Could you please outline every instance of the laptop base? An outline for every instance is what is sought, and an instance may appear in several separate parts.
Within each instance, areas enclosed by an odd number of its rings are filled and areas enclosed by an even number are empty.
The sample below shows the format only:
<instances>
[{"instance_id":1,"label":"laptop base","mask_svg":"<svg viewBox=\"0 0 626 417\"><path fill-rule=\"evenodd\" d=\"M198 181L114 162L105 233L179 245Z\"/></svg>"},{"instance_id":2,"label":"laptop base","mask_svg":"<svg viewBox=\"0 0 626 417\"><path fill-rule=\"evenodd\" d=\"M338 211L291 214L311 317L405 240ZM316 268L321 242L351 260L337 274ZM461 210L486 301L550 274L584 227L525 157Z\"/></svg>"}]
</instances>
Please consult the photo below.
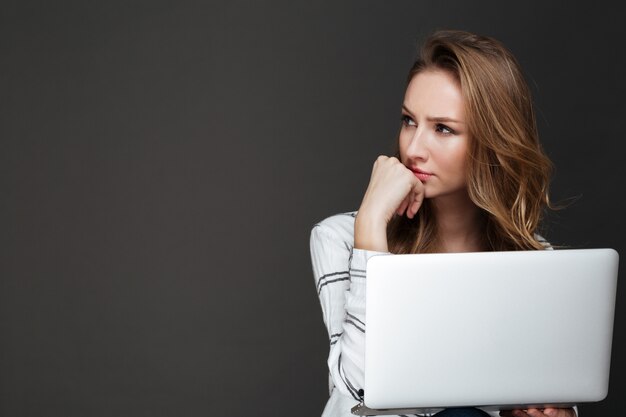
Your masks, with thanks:
<instances>
[{"instance_id":1,"label":"laptop base","mask_svg":"<svg viewBox=\"0 0 626 417\"><path fill-rule=\"evenodd\" d=\"M361 402L353 407L350 412L354 415L365 416L390 415L413 414L423 414L432 415L445 409L441 407L401 408L379 409L368 408L363 402ZM552 404L535 404L531 405L527 404L503 405L491 406L470 406L472 407L479 408L486 411L498 411L503 410L536 408L540 409L549 408L572 408L577 404L569 403L554 403ZM447 407L451 409L456 407Z\"/></svg>"}]
</instances>

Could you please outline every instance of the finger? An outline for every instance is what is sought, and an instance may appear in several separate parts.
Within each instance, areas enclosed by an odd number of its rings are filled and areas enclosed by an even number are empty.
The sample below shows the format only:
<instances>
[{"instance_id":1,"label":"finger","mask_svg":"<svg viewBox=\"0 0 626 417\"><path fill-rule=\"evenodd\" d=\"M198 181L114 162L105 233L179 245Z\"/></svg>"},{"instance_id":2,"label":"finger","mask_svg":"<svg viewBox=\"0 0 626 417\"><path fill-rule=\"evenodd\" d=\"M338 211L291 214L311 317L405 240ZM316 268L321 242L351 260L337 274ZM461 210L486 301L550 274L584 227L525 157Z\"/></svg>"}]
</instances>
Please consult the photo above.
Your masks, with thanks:
<instances>
[{"instance_id":1,"label":"finger","mask_svg":"<svg viewBox=\"0 0 626 417\"><path fill-rule=\"evenodd\" d=\"M409 193L405 199L406 203L407 203L406 216L411 219L413 218L415 213L413 211L413 198L412 193Z\"/></svg>"},{"instance_id":2,"label":"finger","mask_svg":"<svg viewBox=\"0 0 626 417\"><path fill-rule=\"evenodd\" d=\"M376 164L381 164L388 160L389 159L391 159L385 155L379 155L376 160L375 163Z\"/></svg>"},{"instance_id":3,"label":"finger","mask_svg":"<svg viewBox=\"0 0 626 417\"><path fill-rule=\"evenodd\" d=\"M425 193L421 192L414 196L414 204L416 207L416 211L421 207L424 198L424 194Z\"/></svg>"},{"instance_id":4,"label":"finger","mask_svg":"<svg viewBox=\"0 0 626 417\"><path fill-rule=\"evenodd\" d=\"M543 411L546 416L553 417L561 416L563 417L572 416L572 417L576 415L573 408L547 408Z\"/></svg>"},{"instance_id":5,"label":"finger","mask_svg":"<svg viewBox=\"0 0 626 417\"><path fill-rule=\"evenodd\" d=\"M423 198L424 190L424 184L420 181L415 178L413 179L417 180L413 183L412 192L417 195L421 195Z\"/></svg>"},{"instance_id":6,"label":"finger","mask_svg":"<svg viewBox=\"0 0 626 417\"><path fill-rule=\"evenodd\" d=\"M526 410L526 413L532 417L543 417L547 416L543 413L543 410L532 408L534 409L530 409Z\"/></svg>"},{"instance_id":7,"label":"finger","mask_svg":"<svg viewBox=\"0 0 626 417\"><path fill-rule=\"evenodd\" d=\"M375 160L372 168L371 177L372 178L374 177L375 173L379 168L382 164L384 164L388 157L384 155L379 155L376 160Z\"/></svg>"},{"instance_id":8,"label":"finger","mask_svg":"<svg viewBox=\"0 0 626 417\"><path fill-rule=\"evenodd\" d=\"M397 214L401 216L403 215L409 204L409 199L407 198L405 198L400 205L396 211Z\"/></svg>"},{"instance_id":9,"label":"finger","mask_svg":"<svg viewBox=\"0 0 626 417\"><path fill-rule=\"evenodd\" d=\"M423 202L424 194L421 192L417 193L412 193L411 196L412 201L410 207L409 205L409 210L411 214L411 219L417 213Z\"/></svg>"},{"instance_id":10,"label":"finger","mask_svg":"<svg viewBox=\"0 0 626 417\"><path fill-rule=\"evenodd\" d=\"M413 218L414 218L418 211L421 205L421 202L419 201L412 201L409 207L407 212L407 216L412 219Z\"/></svg>"}]
</instances>

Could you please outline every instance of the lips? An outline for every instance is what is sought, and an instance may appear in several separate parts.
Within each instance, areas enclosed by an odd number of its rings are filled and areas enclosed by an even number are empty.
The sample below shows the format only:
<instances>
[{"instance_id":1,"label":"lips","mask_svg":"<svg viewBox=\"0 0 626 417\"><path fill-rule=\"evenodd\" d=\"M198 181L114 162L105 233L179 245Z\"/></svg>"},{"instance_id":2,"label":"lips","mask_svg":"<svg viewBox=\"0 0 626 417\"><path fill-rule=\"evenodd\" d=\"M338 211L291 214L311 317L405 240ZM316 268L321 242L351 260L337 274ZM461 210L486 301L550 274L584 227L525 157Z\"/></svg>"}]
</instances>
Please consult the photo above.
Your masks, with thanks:
<instances>
[{"instance_id":1,"label":"lips","mask_svg":"<svg viewBox=\"0 0 626 417\"><path fill-rule=\"evenodd\" d=\"M433 176L433 174L416 168L411 168L411 170L418 179L423 182L426 181Z\"/></svg>"}]
</instances>

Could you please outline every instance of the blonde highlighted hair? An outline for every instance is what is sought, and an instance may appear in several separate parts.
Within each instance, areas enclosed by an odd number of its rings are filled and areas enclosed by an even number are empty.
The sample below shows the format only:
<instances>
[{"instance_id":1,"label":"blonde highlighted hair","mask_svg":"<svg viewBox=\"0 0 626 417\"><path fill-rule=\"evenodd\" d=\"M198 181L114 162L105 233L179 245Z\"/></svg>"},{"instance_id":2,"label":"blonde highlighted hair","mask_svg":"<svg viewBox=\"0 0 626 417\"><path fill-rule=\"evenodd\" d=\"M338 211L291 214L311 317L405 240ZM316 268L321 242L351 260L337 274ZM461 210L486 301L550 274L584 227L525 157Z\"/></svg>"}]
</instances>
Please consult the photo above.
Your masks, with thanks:
<instances>
[{"instance_id":1,"label":"blonde highlighted hair","mask_svg":"<svg viewBox=\"0 0 626 417\"><path fill-rule=\"evenodd\" d=\"M470 140L467 158L467 186L470 199L481 209L484 228L483 245L488 250L524 250L545 248L536 235L545 209L550 207L549 186L552 164L544 152L539 141L530 91L515 58L498 40L461 31L437 31L430 36L422 46L421 53L409 72L407 85L417 74L427 70L443 70L453 75L458 82L463 95ZM429 200L425 200L415 219L410 220L403 216L394 216L387 229L389 248L392 253L420 253L437 251L438 245L435 215Z\"/></svg>"}]
</instances>

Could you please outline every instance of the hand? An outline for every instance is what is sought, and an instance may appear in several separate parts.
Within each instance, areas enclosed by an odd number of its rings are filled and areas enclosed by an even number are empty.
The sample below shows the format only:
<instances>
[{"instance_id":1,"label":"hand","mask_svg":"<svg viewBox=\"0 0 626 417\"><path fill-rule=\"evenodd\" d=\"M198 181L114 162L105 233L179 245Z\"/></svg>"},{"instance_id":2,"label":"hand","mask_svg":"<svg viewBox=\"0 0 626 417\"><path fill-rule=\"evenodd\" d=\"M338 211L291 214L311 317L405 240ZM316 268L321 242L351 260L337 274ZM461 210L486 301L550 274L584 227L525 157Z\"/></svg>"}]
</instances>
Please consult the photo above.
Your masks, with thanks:
<instances>
[{"instance_id":1,"label":"hand","mask_svg":"<svg viewBox=\"0 0 626 417\"><path fill-rule=\"evenodd\" d=\"M369 213L382 217L387 224L395 213L402 215L406 212L407 217L413 218L419 209L423 200L424 192L424 186L415 176L412 171L407 168L395 157L379 156L374 164L369 184L358 213Z\"/></svg>"},{"instance_id":2,"label":"hand","mask_svg":"<svg viewBox=\"0 0 626 417\"><path fill-rule=\"evenodd\" d=\"M358 212L355 224L355 247L365 249L387 251L386 228L394 214L402 215L406 214L408 218L414 218L422 204L424 196L424 187L417 177L395 157L379 156L374 164L369 184Z\"/></svg>"},{"instance_id":3,"label":"hand","mask_svg":"<svg viewBox=\"0 0 626 417\"><path fill-rule=\"evenodd\" d=\"M575 417L576 414L573 408L546 408L544 409L537 409L515 410L508 410L500 412L500 416L507 417L571 417Z\"/></svg>"}]
</instances>

